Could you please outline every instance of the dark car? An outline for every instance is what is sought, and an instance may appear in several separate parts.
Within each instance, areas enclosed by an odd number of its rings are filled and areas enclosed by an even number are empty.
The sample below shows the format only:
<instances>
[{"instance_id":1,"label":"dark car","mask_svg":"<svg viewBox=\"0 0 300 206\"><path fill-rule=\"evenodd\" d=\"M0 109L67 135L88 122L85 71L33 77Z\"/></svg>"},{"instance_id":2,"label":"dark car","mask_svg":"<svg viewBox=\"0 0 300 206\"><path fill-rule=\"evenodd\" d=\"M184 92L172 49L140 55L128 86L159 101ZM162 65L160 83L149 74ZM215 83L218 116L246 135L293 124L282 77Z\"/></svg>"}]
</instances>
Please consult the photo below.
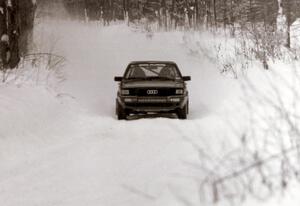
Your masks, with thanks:
<instances>
[{"instance_id":1,"label":"dark car","mask_svg":"<svg viewBox=\"0 0 300 206\"><path fill-rule=\"evenodd\" d=\"M140 114L163 113L176 113L179 119L186 119L189 111L189 99L185 81L191 80L190 76L182 76L175 62L155 61L140 61L138 62L131 62L128 66L123 76L124 77L115 77L115 81L120 82L116 102L116 113L119 119L126 119L127 116L131 114Z\"/></svg>"}]
</instances>

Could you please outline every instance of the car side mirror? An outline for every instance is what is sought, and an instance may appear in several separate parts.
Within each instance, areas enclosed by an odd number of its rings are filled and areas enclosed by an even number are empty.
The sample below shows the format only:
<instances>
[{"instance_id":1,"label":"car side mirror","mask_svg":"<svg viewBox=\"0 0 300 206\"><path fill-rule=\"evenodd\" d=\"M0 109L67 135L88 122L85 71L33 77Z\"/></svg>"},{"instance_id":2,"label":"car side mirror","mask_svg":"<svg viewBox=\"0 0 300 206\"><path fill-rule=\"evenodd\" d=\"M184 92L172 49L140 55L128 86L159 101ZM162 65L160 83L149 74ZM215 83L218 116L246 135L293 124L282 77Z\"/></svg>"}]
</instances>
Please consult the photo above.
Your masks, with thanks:
<instances>
[{"instance_id":1,"label":"car side mirror","mask_svg":"<svg viewBox=\"0 0 300 206\"><path fill-rule=\"evenodd\" d=\"M183 77L183 81L190 81L191 80L191 76L183 76L182 79Z\"/></svg>"},{"instance_id":2,"label":"car side mirror","mask_svg":"<svg viewBox=\"0 0 300 206\"><path fill-rule=\"evenodd\" d=\"M123 77L119 76L117 76L113 79L118 82L119 82L123 80Z\"/></svg>"}]
</instances>

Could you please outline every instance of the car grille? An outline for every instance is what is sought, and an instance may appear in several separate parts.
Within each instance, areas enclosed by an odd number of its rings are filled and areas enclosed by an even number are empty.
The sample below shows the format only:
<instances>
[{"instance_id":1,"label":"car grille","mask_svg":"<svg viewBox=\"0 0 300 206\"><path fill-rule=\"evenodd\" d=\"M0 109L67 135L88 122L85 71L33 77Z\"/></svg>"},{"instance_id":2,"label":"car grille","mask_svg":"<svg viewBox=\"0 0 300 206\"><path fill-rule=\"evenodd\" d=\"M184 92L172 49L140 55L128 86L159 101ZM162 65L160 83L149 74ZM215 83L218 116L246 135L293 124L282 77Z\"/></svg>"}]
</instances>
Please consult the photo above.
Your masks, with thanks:
<instances>
[{"instance_id":1,"label":"car grille","mask_svg":"<svg viewBox=\"0 0 300 206\"><path fill-rule=\"evenodd\" d=\"M175 106L178 104L170 103L128 103L125 105L130 106L137 108L139 108L146 107L153 108L170 107Z\"/></svg>"},{"instance_id":2,"label":"car grille","mask_svg":"<svg viewBox=\"0 0 300 206\"><path fill-rule=\"evenodd\" d=\"M152 99L146 98L140 98L136 101L139 103L166 103L167 101L167 99L163 98L164 99L160 98L150 98Z\"/></svg>"},{"instance_id":3,"label":"car grille","mask_svg":"<svg viewBox=\"0 0 300 206\"><path fill-rule=\"evenodd\" d=\"M130 89L130 95L139 96L165 96L176 95L176 88L133 88L135 89Z\"/></svg>"}]
</instances>

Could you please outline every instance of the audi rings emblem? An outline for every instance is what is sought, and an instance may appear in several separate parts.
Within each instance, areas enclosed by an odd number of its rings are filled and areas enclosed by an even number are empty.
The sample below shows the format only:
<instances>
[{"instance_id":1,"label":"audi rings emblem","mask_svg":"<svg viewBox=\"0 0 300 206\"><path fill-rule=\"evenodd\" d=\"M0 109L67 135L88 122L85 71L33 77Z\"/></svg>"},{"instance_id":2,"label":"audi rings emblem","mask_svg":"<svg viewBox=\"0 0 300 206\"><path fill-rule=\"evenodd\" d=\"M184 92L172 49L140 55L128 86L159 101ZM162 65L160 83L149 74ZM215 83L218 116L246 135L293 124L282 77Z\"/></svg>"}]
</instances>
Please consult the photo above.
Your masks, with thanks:
<instances>
[{"instance_id":1,"label":"audi rings emblem","mask_svg":"<svg viewBox=\"0 0 300 206\"><path fill-rule=\"evenodd\" d=\"M150 95L154 95L158 94L158 90L147 90L147 94Z\"/></svg>"}]
</instances>

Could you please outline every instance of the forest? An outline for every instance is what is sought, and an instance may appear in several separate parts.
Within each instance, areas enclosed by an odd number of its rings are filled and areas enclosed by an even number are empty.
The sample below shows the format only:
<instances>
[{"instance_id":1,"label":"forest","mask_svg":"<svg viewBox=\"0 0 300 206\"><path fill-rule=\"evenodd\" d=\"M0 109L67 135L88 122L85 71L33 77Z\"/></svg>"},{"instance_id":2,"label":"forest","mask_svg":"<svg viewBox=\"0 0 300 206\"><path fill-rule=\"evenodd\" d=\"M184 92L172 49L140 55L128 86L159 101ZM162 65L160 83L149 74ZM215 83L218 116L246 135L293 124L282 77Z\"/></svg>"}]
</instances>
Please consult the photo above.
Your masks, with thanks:
<instances>
[{"instance_id":1,"label":"forest","mask_svg":"<svg viewBox=\"0 0 300 206\"><path fill-rule=\"evenodd\" d=\"M102 21L104 25L108 25L112 22L117 21L128 21L128 23L144 25L146 30L152 30L155 23L155 30L163 30L167 31L179 29L190 30L196 30L203 29L207 30L222 29L229 31L231 35L239 34L243 32L253 33L254 38L266 39L275 38L279 41L268 42L269 46L263 45L263 47L268 47L269 53L261 56L262 61L266 62L267 55L274 55L272 50L280 44L290 48L290 27L300 15L300 1L296 0L55 0L50 3L46 0L7 0L0 0L0 6L1 10L0 15L1 55L1 68L12 68L17 67L20 57L27 53L33 27L37 4L42 8L46 8L54 2L62 2L70 16L75 19L89 21ZM277 21L278 18L285 18L283 32L279 32Z\"/></svg>"}]
</instances>

